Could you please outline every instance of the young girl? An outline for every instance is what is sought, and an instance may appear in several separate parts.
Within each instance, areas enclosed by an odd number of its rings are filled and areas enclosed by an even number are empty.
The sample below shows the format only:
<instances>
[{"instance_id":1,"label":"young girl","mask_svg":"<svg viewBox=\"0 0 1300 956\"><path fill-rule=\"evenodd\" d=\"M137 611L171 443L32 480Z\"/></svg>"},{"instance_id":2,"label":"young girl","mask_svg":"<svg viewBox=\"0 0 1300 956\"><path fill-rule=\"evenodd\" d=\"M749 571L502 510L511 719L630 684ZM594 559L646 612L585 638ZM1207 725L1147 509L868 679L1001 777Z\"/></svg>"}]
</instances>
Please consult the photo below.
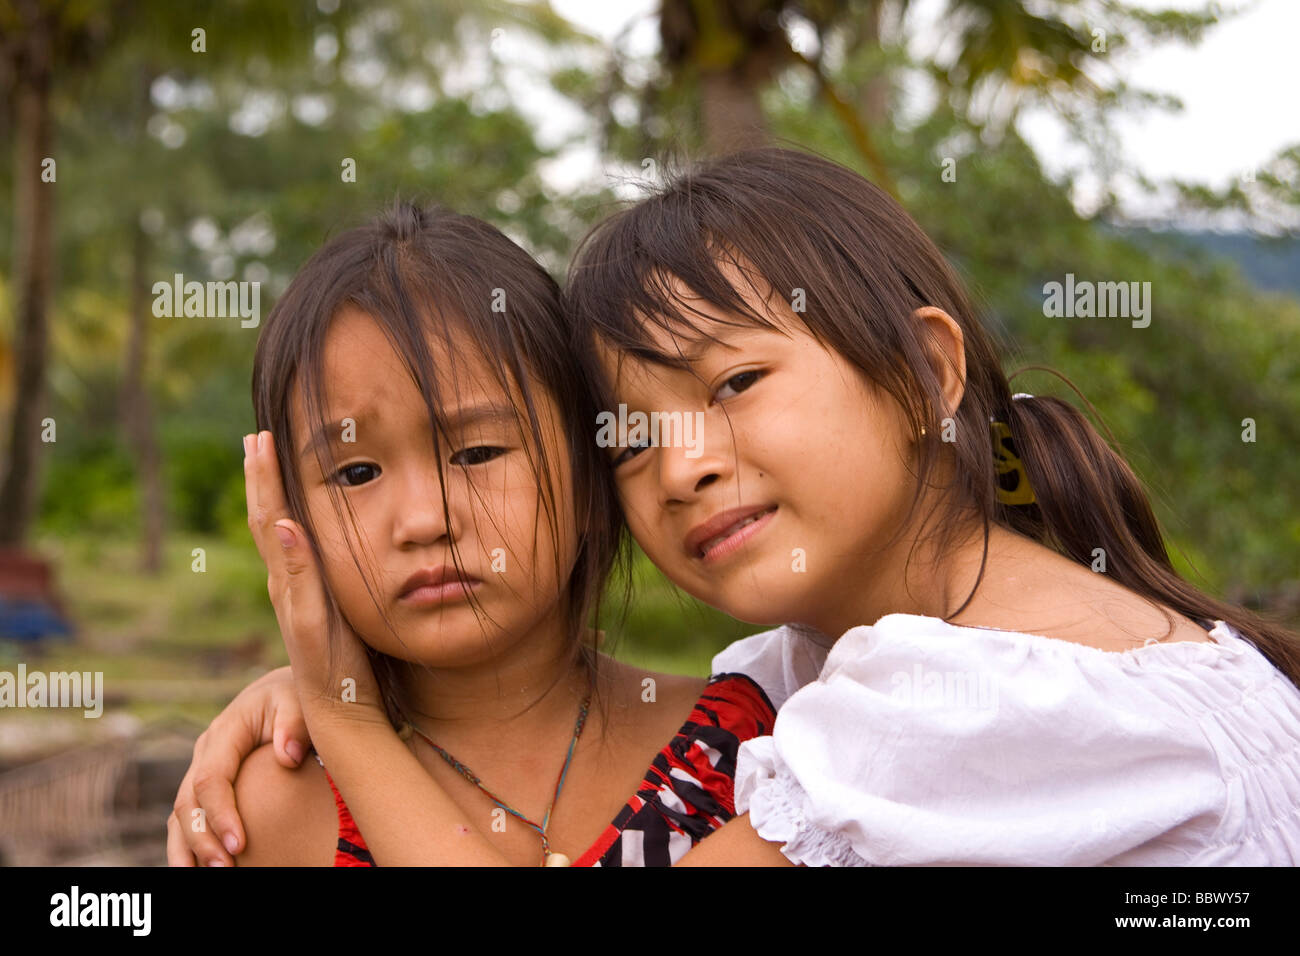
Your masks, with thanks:
<instances>
[{"instance_id":1,"label":"young girl","mask_svg":"<svg viewBox=\"0 0 1300 956\"><path fill-rule=\"evenodd\" d=\"M603 387L600 407L705 414L700 453L647 443L610 452L628 526L648 555L682 588L742 620L784 627L738 642L714 660L714 671L744 671L761 683L781 711L773 735L741 745L736 778L737 818L688 854L683 863L994 864L1295 863L1300 857L1300 653L1294 637L1243 610L1212 600L1176 577L1147 502L1131 471L1069 403L1011 393L991 345L943 257L899 206L854 173L819 158L764 149L712 162L599 227L574 262L568 292L570 313Z\"/></svg>"},{"instance_id":2,"label":"young girl","mask_svg":"<svg viewBox=\"0 0 1300 956\"><path fill-rule=\"evenodd\" d=\"M680 587L743 621L789 626L739 642L714 660L714 670L743 670L765 685L780 711L773 736L742 744L736 780L737 811L744 814L687 856L690 863L778 857L806 864L1296 864L1300 857L1300 644L1286 631L1203 594L1175 575L1147 500L1131 470L1072 406L1055 398L1014 395L959 283L936 248L898 205L855 173L817 157L764 149L716 161L600 226L575 261L567 291L571 320L591 335L606 386L603 407L705 411L705 451L693 458L664 446L626 449L615 457L617 486L630 529L646 553Z\"/></svg>"},{"instance_id":3,"label":"young girl","mask_svg":"<svg viewBox=\"0 0 1300 956\"><path fill-rule=\"evenodd\" d=\"M532 259L497 230L469 217L402 205L383 218L331 240L296 276L261 330L252 380L257 420L271 429L245 439L249 524L270 573L268 583L318 760L289 771L260 751L242 766L236 786L248 834L242 864L475 863L475 852L517 865L667 865L731 816L731 774L738 742L769 731L775 715L758 687L739 674L703 681L637 671L597 653L586 629L621 533L609 481L581 427L594 414L565 341L558 287ZM436 782L442 802L405 803L412 778ZM169 831L208 832L178 806Z\"/></svg>"}]
</instances>

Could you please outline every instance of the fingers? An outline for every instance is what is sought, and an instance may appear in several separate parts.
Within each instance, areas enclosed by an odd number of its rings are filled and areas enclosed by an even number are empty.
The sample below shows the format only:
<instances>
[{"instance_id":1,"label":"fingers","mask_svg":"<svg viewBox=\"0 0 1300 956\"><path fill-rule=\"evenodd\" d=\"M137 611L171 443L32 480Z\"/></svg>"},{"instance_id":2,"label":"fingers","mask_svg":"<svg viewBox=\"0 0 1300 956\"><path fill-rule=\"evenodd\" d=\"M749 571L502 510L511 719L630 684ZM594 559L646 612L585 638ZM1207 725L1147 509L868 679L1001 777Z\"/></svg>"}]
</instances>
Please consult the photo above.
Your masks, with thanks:
<instances>
[{"instance_id":1,"label":"fingers","mask_svg":"<svg viewBox=\"0 0 1300 956\"><path fill-rule=\"evenodd\" d=\"M196 863L182 832L181 826L174 811L167 817L167 842L166 846L168 866L177 867L194 867Z\"/></svg>"},{"instance_id":2,"label":"fingers","mask_svg":"<svg viewBox=\"0 0 1300 956\"><path fill-rule=\"evenodd\" d=\"M244 689L213 721L196 742L192 761L177 795L175 810L182 837L201 865L211 865L214 860L227 865L233 864L232 854L241 853L246 844L246 837L236 807L234 784L244 757L269 740L274 706L291 709L297 703L286 701L282 692L276 705L276 689L285 686L283 675L271 680L278 673L273 671Z\"/></svg>"},{"instance_id":3,"label":"fingers","mask_svg":"<svg viewBox=\"0 0 1300 956\"><path fill-rule=\"evenodd\" d=\"M278 763L292 770L300 764L311 743L291 666L283 666L267 672L248 685L243 693L264 695L272 729L271 738ZM264 731L262 743L266 742Z\"/></svg>"},{"instance_id":4,"label":"fingers","mask_svg":"<svg viewBox=\"0 0 1300 956\"><path fill-rule=\"evenodd\" d=\"M297 532L297 526L291 522L272 434L266 430L244 437L245 453L244 461L248 523L262 558L273 575L280 564L280 543L273 527L277 521L288 521Z\"/></svg>"},{"instance_id":5,"label":"fingers","mask_svg":"<svg viewBox=\"0 0 1300 956\"><path fill-rule=\"evenodd\" d=\"M206 732L196 742L194 760L181 783L168 824L168 857L170 865L234 865L233 857L219 841L210 824L210 814L205 811L204 803L193 783L199 778L196 768L201 768L207 759ZM182 860L187 857L197 862L186 863ZM235 851L242 849L242 842Z\"/></svg>"},{"instance_id":6,"label":"fingers","mask_svg":"<svg viewBox=\"0 0 1300 956\"><path fill-rule=\"evenodd\" d=\"M304 758L311 743L310 737L295 686L292 682L278 685L272 689L274 714L272 718L273 726L274 751L279 762L289 768L297 767Z\"/></svg>"},{"instance_id":7,"label":"fingers","mask_svg":"<svg viewBox=\"0 0 1300 956\"><path fill-rule=\"evenodd\" d=\"M268 739L270 701L273 695L268 693L271 687L246 688L215 720L203 737L205 746L200 749L196 744L196 754L192 767L194 800L203 810L207 828L221 849L231 854L241 852L245 845L245 834L236 807L234 783L244 758ZM191 845L202 844L211 851L211 845L197 834L189 841Z\"/></svg>"},{"instance_id":8,"label":"fingers","mask_svg":"<svg viewBox=\"0 0 1300 956\"><path fill-rule=\"evenodd\" d=\"M276 459L273 437L269 431L262 431L253 436L245 436L246 457L245 462L246 494L249 526L268 570L268 590L293 664L298 640L325 634L325 595L311 547L301 527L289 517L279 464Z\"/></svg>"},{"instance_id":9,"label":"fingers","mask_svg":"<svg viewBox=\"0 0 1300 956\"><path fill-rule=\"evenodd\" d=\"M257 433L257 451L259 463L258 502L259 506L266 508L272 516L272 520L288 517L287 503L283 489L283 482L272 434L269 430Z\"/></svg>"},{"instance_id":10,"label":"fingers","mask_svg":"<svg viewBox=\"0 0 1300 956\"><path fill-rule=\"evenodd\" d=\"M220 773L196 775L193 790L195 802L202 811L196 816L191 809L191 825L186 837L194 853L204 865L233 865L233 856L244 849L246 842L242 826L236 809L232 774L229 778Z\"/></svg>"},{"instance_id":11,"label":"fingers","mask_svg":"<svg viewBox=\"0 0 1300 956\"><path fill-rule=\"evenodd\" d=\"M255 436L245 434L243 438L244 450L244 465L246 500L246 506L249 528L260 551L260 518L257 512L256 490L254 484L255 479L253 468L255 461L254 446Z\"/></svg>"}]
</instances>

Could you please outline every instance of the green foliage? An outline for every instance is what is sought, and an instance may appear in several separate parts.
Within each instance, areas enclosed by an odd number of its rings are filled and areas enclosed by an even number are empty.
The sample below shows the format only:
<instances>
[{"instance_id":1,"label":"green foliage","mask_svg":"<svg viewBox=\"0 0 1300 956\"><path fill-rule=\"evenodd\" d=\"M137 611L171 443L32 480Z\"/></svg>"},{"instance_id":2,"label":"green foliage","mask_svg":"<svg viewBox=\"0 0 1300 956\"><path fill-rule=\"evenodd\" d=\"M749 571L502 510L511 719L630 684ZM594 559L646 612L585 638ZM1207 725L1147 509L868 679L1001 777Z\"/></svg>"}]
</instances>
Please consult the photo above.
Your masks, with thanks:
<instances>
[{"instance_id":1,"label":"green foliage","mask_svg":"<svg viewBox=\"0 0 1300 956\"><path fill-rule=\"evenodd\" d=\"M70 454L52 456L47 465L43 489L40 526L42 531L61 536L95 535L121 532L133 526L138 512L137 491L133 464L124 449L117 443L105 441L88 445L81 450Z\"/></svg>"},{"instance_id":2,"label":"green foliage","mask_svg":"<svg viewBox=\"0 0 1300 956\"><path fill-rule=\"evenodd\" d=\"M638 548L634 552L631 568L631 600L626 601L617 581L610 587L610 608L602 616L602 625L608 637L604 649L650 667L654 660L686 660L697 672L706 673L709 657L741 637L763 629L740 623L696 600L671 584Z\"/></svg>"},{"instance_id":3,"label":"green foliage","mask_svg":"<svg viewBox=\"0 0 1300 956\"><path fill-rule=\"evenodd\" d=\"M238 476L241 491L241 506L243 480L241 452L224 443L200 436L187 436L170 442L167 452L169 483L173 496L171 512L182 528L206 534L222 530L222 514L219 506L226 505L232 476Z\"/></svg>"}]
</instances>

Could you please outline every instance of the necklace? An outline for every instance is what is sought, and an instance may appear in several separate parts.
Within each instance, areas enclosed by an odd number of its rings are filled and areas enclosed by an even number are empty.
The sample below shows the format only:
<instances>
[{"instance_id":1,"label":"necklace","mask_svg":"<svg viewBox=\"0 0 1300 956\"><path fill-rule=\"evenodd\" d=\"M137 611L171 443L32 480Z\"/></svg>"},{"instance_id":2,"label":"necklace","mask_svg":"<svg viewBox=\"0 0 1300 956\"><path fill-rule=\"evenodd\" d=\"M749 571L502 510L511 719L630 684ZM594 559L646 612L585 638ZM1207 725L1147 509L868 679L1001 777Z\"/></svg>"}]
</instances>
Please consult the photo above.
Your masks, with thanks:
<instances>
[{"instance_id":1,"label":"necklace","mask_svg":"<svg viewBox=\"0 0 1300 956\"><path fill-rule=\"evenodd\" d=\"M484 786L479 777L429 737L426 733L409 721L405 724L420 735L450 766L487 796L497 806L538 832L541 838L544 859L543 866L570 866L572 861L564 854L551 852L547 832L552 811L560 793L577 743L586 721L592 695L588 693L581 705L566 758L557 781L553 796L540 825L536 823L502 801Z\"/></svg>"}]
</instances>

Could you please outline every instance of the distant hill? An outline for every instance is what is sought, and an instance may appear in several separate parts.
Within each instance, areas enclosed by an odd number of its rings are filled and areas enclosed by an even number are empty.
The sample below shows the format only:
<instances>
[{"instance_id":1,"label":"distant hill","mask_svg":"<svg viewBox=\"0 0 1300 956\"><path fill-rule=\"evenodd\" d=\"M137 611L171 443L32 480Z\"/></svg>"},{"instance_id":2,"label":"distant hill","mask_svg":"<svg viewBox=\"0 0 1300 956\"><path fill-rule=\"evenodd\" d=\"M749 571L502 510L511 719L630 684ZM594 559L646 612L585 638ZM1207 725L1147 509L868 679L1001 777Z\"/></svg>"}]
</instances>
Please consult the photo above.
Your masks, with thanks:
<instances>
[{"instance_id":1,"label":"distant hill","mask_svg":"<svg viewBox=\"0 0 1300 956\"><path fill-rule=\"evenodd\" d=\"M1300 238L1280 239L1263 238L1249 233L1233 233L1202 231L1131 229L1115 230L1146 244L1157 245L1164 249L1185 247L1189 254L1204 252L1216 257L1234 261L1248 280L1261 290L1288 293L1300 298Z\"/></svg>"}]
</instances>

